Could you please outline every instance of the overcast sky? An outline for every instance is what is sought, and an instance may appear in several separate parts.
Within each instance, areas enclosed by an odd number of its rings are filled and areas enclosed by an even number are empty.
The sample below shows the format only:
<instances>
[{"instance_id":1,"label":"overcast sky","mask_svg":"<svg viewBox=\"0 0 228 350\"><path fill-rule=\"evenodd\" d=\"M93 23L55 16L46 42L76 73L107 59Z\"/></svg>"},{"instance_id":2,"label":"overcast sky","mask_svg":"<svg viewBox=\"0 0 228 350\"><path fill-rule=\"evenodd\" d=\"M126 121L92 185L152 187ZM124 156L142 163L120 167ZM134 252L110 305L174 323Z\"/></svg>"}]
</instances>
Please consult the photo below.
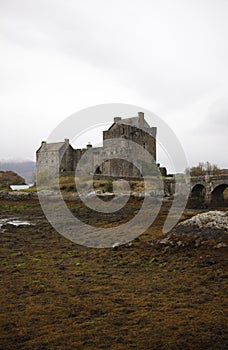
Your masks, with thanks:
<instances>
[{"instance_id":1,"label":"overcast sky","mask_svg":"<svg viewBox=\"0 0 228 350\"><path fill-rule=\"evenodd\" d=\"M228 167L227 155L228 95L228 0L139 0L105 0L0 0L0 110L1 120L0 135L0 159L34 159L35 152L41 143L62 120L80 109L103 103L118 102L139 105L155 113L168 123L182 143L190 165L207 160L222 167Z\"/></svg>"}]
</instances>

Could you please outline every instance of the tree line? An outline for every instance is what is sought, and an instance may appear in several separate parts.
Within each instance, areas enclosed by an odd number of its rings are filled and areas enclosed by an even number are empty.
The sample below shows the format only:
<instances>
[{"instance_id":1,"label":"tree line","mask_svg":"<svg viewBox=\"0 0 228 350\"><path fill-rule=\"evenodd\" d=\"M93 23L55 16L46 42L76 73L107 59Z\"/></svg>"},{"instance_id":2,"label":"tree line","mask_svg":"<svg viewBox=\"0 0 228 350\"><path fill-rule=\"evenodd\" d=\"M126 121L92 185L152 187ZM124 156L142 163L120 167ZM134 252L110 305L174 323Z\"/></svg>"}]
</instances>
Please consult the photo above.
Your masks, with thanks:
<instances>
[{"instance_id":1,"label":"tree line","mask_svg":"<svg viewBox=\"0 0 228 350\"><path fill-rule=\"evenodd\" d=\"M218 166L207 161L205 162L198 162L200 163L196 166L191 167L186 169L186 173L190 175L191 176L195 176L212 175L217 175L221 174L221 170Z\"/></svg>"}]
</instances>

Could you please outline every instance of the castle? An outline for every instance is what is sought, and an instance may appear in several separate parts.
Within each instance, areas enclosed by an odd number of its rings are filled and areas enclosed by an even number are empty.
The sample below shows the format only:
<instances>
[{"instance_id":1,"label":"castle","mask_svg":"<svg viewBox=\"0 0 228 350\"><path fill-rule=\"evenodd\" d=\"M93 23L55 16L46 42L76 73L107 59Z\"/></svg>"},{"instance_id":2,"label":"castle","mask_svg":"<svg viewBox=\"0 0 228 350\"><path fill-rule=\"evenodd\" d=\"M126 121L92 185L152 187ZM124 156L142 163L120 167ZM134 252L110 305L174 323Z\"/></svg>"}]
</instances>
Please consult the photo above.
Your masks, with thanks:
<instances>
[{"instance_id":1,"label":"castle","mask_svg":"<svg viewBox=\"0 0 228 350\"><path fill-rule=\"evenodd\" d=\"M92 154L92 160L95 171L95 174L100 175L118 177L140 177L141 175L139 169L129 162L122 159L108 159L101 163L100 155L102 151L102 147L93 147L89 143L85 149L74 149L70 144L68 138L63 142L46 143L44 140L36 153L36 158L37 170L40 172L48 170L48 172L57 172L60 174L74 172L83 154L89 149ZM156 165L156 137L157 129L156 127L152 127L146 122L143 112L139 112L137 116L131 118L123 119L119 117L115 117L113 123L108 130L103 131L103 145L107 139L108 140L118 138L131 141L136 143L148 151L151 155Z\"/></svg>"}]
</instances>

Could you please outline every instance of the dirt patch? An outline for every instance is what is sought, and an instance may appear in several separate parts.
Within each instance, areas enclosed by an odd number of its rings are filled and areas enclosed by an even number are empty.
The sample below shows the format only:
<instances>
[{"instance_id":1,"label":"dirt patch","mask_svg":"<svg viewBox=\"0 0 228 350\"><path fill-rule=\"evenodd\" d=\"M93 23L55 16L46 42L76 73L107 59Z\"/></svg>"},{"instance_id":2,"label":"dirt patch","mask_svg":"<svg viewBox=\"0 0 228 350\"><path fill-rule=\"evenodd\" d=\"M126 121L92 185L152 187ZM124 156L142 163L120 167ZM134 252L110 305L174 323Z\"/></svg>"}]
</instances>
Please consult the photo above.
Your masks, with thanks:
<instances>
[{"instance_id":1,"label":"dirt patch","mask_svg":"<svg viewBox=\"0 0 228 350\"><path fill-rule=\"evenodd\" d=\"M33 198L26 201L0 200L1 218L14 217L36 223L31 226L17 226L8 225L5 230L0 232L1 248L1 343L0 347L5 350L22 349L172 349L227 349L226 288L227 248L216 249L209 245L196 246L192 245L180 246L176 245L167 249L161 244L157 244L158 239L163 239L162 228L167 212L166 207L162 210L154 223L145 234L129 244L112 249L95 249L82 247L67 240L58 234L49 224L43 215L37 199ZM87 218L96 225L96 218L89 216L78 202L69 202L69 207L74 211L80 212L83 220ZM128 203L125 213L121 213L123 221L131 217L140 203L135 201ZM193 213L185 213L185 217L191 217Z\"/></svg>"}]
</instances>

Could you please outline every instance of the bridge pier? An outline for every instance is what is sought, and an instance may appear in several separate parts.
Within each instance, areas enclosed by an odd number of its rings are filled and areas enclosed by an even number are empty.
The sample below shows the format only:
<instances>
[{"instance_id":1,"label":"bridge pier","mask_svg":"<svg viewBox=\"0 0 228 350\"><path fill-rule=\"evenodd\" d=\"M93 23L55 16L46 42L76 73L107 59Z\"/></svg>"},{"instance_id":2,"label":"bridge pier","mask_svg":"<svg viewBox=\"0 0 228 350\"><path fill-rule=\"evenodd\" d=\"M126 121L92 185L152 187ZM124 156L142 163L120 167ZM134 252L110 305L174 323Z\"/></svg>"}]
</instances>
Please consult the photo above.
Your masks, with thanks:
<instances>
[{"instance_id":1,"label":"bridge pier","mask_svg":"<svg viewBox=\"0 0 228 350\"><path fill-rule=\"evenodd\" d=\"M210 207L211 203L211 196L212 186L210 181L210 177L209 175L205 175L205 194L204 201L206 206L209 207Z\"/></svg>"}]
</instances>

